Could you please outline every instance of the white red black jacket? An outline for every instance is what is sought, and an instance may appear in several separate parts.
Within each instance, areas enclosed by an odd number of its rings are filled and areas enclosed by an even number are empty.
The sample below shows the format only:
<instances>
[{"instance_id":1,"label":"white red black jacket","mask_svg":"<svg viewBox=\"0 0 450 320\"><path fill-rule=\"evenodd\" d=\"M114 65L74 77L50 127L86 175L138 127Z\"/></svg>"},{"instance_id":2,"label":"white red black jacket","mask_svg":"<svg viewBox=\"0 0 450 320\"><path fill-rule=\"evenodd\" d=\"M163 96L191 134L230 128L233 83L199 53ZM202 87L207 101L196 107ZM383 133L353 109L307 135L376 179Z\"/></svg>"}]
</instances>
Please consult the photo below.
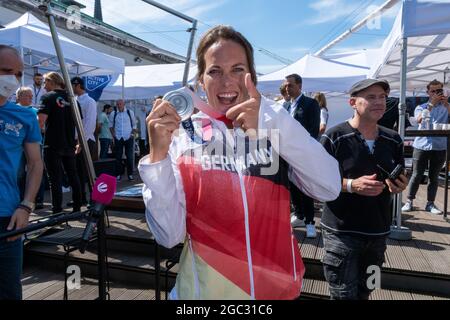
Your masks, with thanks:
<instances>
[{"instance_id":1,"label":"white red black jacket","mask_svg":"<svg viewBox=\"0 0 450 320\"><path fill-rule=\"evenodd\" d=\"M181 242L186 242L181 258L176 287L172 294L172 298L189 299L292 299L299 295L304 272L304 268L290 222L290 197L288 187L288 178L296 184L302 192L320 201L329 201L337 198L341 190L341 180L337 161L294 119L280 106L262 97L259 116L259 131L269 130L272 135L279 133L278 141L272 137L266 146L262 143L241 151L243 136L237 131L228 130L225 124L200 113L195 116L196 132L204 137L195 139L183 129L172 142L168 157L161 162L150 164L148 158L141 159L139 170L144 183L143 195L147 210L146 215L149 227L159 244L171 248ZM262 170L273 171L274 164L267 162L276 159L280 154L277 171L262 175Z\"/></svg>"}]
</instances>

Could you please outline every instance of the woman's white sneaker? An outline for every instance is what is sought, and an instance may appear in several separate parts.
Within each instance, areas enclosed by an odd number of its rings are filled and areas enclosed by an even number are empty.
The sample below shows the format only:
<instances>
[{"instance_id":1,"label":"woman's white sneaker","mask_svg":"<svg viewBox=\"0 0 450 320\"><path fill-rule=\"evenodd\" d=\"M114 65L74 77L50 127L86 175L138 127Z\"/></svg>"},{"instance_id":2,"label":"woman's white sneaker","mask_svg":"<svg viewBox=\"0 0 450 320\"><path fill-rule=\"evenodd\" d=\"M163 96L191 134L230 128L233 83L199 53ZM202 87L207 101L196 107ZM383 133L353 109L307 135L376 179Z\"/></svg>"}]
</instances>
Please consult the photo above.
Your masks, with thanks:
<instances>
[{"instance_id":1,"label":"woman's white sneaker","mask_svg":"<svg viewBox=\"0 0 450 320\"><path fill-rule=\"evenodd\" d=\"M401 212L411 212L413 209L413 202L409 200L404 204L404 205L401 210L403 211Z\"/></svg>"}]
</instances>

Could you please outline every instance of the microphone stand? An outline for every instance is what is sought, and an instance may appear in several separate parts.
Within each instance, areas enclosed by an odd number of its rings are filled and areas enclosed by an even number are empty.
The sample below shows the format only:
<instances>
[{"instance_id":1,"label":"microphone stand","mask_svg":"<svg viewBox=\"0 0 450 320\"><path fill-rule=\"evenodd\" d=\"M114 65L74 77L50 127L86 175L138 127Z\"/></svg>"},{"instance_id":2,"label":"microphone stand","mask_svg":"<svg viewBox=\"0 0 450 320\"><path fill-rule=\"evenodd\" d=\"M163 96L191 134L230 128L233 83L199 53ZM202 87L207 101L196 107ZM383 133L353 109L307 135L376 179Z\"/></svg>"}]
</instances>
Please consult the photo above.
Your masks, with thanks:
<instances>
[{"instance_id":1,"label":"microphone stand","mask_svg":"<svg viewBox=\"0 0 450 320\"><path fill-rule=\"evenodd\" d=\"M104 209L99 214L99 218L97 226L98 255L98 285L99 295L98 300L106 300L107 295L109 299L109 294L107 294L106 284L107 282L107 256L106 235L105 224Z\"/></svg>"}]
</instances>

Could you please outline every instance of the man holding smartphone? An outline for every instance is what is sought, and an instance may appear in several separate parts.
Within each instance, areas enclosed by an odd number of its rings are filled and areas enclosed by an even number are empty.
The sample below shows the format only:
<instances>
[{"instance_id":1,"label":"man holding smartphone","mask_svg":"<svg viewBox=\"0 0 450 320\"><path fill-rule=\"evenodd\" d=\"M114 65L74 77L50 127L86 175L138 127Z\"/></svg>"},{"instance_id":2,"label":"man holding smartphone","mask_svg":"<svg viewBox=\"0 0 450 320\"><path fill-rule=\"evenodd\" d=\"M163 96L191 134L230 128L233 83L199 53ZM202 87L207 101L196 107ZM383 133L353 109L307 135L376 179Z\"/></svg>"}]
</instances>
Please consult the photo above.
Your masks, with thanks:
<instances>
[{"instance_id":1,"label":"man holding smartphone","mask_svg":"<svg viewBox=\"0 0 450 320\"><path fill-rule=\"evenodd\" d=\"M427 192L427 203L425 207L426 211L432 214L441 214L442 212L434 203L437 194L439 174L446 160L447 137L416 137L413 146L413 173L409 183L408 200L402 208L403 212L413 211L413 203L423 175L428 165L428 176L429 180ZM415 112L415 118L420 125L418 129L427 129L422 125L424 110L428 110L430 117L430 127L435 123L448 123L449 108L448 95L444 93L443 84L437 80L432 80L427 87L427 92L429 96L429 102L416 107Z\"/></svg>"},{"instance_id":2,"label":"man holding smartphone","mask_svg":"<svg viewBox=\"0 0 450 320\"><path fill-rule=\"evenodd\" d=\"M381 267L383 263L387 237L390 232L392 217L391 203L393 194L400 193L406 188L408 181L402 170L404 164L403 153L403 141L396 132L377 124L386 110L386 99L390 89L388 82L382 80L366 79L353 85L350 91L350 104L354 111L354 118L329 129L321 138L321 143L330 154L338 160L342 179L341 193L336 200L325 203L321 222L325 253L323 260L324 273L329 286L332 299L347 300L368 300L372 289L367 284L369 268L375 266Z\"/></svg>"}]
</instances>

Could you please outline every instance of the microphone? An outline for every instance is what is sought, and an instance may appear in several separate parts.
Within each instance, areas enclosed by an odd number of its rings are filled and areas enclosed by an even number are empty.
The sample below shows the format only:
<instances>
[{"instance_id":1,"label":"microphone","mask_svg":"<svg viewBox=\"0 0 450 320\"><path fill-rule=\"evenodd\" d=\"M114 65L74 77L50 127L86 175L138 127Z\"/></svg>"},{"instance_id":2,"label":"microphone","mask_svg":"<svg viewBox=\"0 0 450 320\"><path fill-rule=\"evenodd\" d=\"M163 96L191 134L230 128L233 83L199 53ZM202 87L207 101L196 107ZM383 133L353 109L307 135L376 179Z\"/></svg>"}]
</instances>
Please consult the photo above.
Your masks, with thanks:
<instances>
[{"instance_id":1,"label":"microphone","mask_svg":"<svg viewBox=\"0 0 450 320\"><path fill-rule=\"evenodd\" d=\"M83 233L80 245L80 252L84 253L87 247L90 238L95 229L100 218L102 218L102 214L104 210L106 205L110 204L114 196L116 189L116 178L112 176L104 174L101 174L97 179L93 188L92 199L95 203L92 209L85 229Z\"/></svg>"}]
</instances>

